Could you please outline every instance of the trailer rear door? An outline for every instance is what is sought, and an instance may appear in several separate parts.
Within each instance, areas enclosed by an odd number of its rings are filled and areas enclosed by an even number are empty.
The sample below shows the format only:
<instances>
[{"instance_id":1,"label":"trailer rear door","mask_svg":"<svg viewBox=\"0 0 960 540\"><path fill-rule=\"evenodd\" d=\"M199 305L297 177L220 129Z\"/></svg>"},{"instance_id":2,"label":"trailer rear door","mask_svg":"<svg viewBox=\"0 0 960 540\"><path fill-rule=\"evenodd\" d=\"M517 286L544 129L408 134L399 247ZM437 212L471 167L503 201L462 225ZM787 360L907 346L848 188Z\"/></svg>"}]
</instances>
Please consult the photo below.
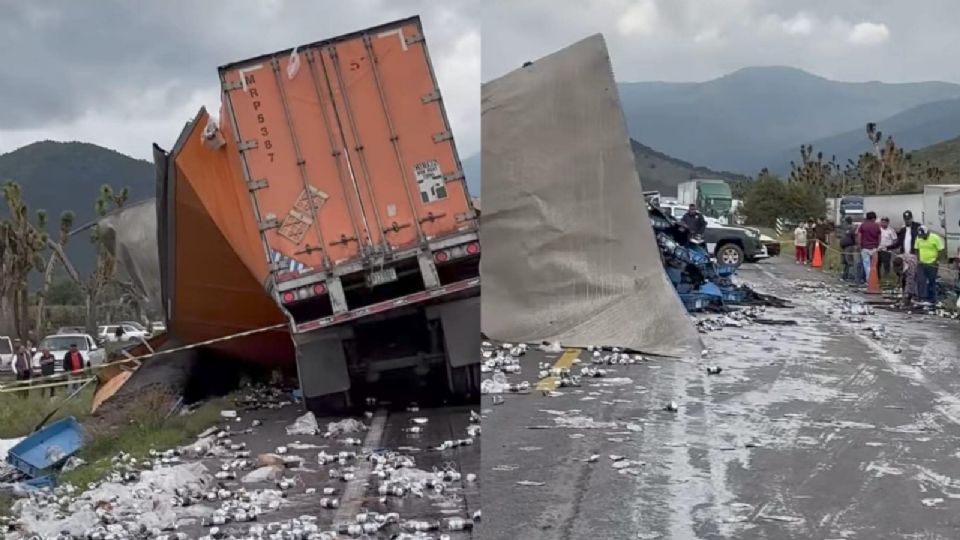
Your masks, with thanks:
<instances>
[{"instance_id":1,"label":"trailer rear door","mask_svg":"<svg viewBox=\"0 0 960 540\"><path fill-rule=\"evenodd\" d=\"M418 18L414 18L220 68L226 112L236 127L238 149L242 152L270 254L276 261L295 261L300 267L317 268L351 261L368 254L382 254L475 227L459 161Z\"/></svg>"}]
</instances>

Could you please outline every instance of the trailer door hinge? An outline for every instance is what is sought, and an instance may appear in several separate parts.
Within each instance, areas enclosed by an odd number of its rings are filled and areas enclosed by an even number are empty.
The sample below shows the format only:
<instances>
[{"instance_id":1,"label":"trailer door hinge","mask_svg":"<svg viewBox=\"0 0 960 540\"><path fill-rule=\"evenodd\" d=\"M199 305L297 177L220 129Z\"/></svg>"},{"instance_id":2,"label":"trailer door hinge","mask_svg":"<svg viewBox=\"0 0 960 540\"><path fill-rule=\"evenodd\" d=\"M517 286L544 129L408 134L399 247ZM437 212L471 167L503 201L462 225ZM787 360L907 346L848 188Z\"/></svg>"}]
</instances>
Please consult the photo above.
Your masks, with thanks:
<instances>
[{"instance_id":1,"label":"trailer door hinge","mask_svg":"<svg viewBox=\"0 0 960 540\"><path fill-rule=\"evenodd\" d=\"M269 187L269 183L268 183L267 179L256 179L258 180L253 180L246 182L248 191L252 192Z\"/></svg>"},{"instance_id":2,"label":"trailer door hinge","mask_svg":"<svg viewBox=\"0 0 960 540\"><path fill-rule=\"evenodd\" d=\"M434 90L434 91L421 97L422 103L427 104L432 102L441 100L441 95L439 90Z\"/></svg>"},{"instance_id":3,"label":"trailer door hinge","mask_svg":"<svg viewBox=\"0 0 960 540\"><path fill-rule=\"evenodd\" d=\"M227 92L240 89L243 87L242 82L238 80L239 81L225 81L221 84L222 90Z\"/></svg>"},{"instance_id":4,"label":"trailer door hinge","mask_svg":"<svg viewBox=\"0 0 960 540\"><path fill-rule=\"evenodd\" d=\"M238 144L238 151L245 151L251 149L256 149L258 146L258 142L255 138L250 140L244 141Z\"/></svg>"},{"instance_id":5,"label":"trailer door hinge","mask_svg":"<svg viewBox=\"0 0 960 540\"><path fill-rule=\"evenodd\" d=\"M446 183L449 183L464 179L465 177L463 171L459 169L455 171L444 175L444 179Z\"/></svg>"},{"instance_id":6,"label":"trailer door hinge","mask_svg":"<svg viewBox=\"0 0 960 540\"><path fill-rule=\"evenodd\" d=\"M413 35L406 37L405 41L407 46L408 46L424 41L424 38L422 34L413 34Z\"/></svg>"},{"instance_id":7,"label":"trailer door hinge","mask_svg":"<svg viewBox=\"0 0 960 540\"><path fill-rule=\"evenodd\" d=\"M450 131L444 131L434 135L433 137L434 143L438 143L453 139L453 136Z\"/></svg>"},{"instance_id":8,"label":"trailer door hinge","mask_svg":"<svg viewBox=\"0 0 960 540\"><path fill-rule=\"evenodd\" d=\"M259 224L259 229L261 232L276 228L279 226L279 222L276 217L276 216L272 214L268 214Z\"/></svg>"}]
</instances>

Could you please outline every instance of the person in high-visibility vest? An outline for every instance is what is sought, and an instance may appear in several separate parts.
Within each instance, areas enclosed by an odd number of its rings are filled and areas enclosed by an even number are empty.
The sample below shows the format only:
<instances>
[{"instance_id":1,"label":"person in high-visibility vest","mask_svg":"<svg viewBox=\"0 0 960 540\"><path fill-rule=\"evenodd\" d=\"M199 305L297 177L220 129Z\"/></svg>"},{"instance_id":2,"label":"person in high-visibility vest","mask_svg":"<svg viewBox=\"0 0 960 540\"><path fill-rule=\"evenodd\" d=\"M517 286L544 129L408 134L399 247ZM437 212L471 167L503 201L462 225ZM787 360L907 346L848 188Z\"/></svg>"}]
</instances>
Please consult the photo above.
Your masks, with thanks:
<instances>
[{"instance_id":1,"label":"person in high-visibility vest","mask_svg":"<svg viewBox=\"0 0 960 540\"><path fill-rule=\"evenodd\" d=\"M935 304L938 298L936 287L938 272L938 263L940 252L945 250L944 239L937 234L930 231L924 226L919 226L918 231L918 236L915 241L915 250L917 254L919 265L919 271L922 276L920 282L924 285L921 294L924 300Z\"/></svg>"}]
</instances>

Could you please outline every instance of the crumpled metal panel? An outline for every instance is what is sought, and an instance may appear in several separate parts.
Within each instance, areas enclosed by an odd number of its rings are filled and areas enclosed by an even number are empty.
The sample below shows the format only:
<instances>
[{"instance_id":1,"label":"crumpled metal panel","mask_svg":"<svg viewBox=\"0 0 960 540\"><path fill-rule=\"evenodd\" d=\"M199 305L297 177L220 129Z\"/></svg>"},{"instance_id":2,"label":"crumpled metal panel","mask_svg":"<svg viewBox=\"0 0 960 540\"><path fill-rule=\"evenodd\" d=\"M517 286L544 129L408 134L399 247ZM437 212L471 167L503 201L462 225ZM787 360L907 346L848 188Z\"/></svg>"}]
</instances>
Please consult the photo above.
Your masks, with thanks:
<instances>
[{"instance_id":1,"label":"crumpled metal panel","mask_svg":"<svg viewBox=\"0 0 960 540\"><path fill-rule=\"evenodd\" d=\"M484 85L482 92L483 211L481 222L482 263L482 331L492 339L523 342L556 341L572 346L616 346L667 356L700 355L700 338L665 274L637 174L607 50L602 35L595 35Z\"/></svg>"},{"instance_id":2,"label":"crumpled metal panel","mask_svg":"<svg viewBox=\"0 0 960 540\"><path fill-rule=\"evenodd\" d=\"M157 230L157 216L155 199L148 200L113 212L98 220L98 228L108 250L116 257L118 269L121 277L127 277L143 298L147 299L150 310L154 312L161 311L161 288Z\"/></svg>"}]
</instances>

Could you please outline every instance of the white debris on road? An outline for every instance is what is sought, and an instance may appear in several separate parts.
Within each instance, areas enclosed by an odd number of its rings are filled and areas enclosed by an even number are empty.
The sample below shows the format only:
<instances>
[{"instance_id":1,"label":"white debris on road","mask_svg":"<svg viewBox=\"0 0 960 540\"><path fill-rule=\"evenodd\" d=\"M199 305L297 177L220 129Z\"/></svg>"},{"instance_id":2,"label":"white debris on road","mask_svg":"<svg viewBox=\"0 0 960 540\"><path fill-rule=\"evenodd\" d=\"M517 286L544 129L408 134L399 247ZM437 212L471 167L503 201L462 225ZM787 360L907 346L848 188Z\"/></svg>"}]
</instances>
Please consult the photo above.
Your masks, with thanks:
<instances>
[{"instance_id":1,"label":"white debris on road","mask_svg":"<svg viewBox=\"0 0 960 540\"><path fill-rule=\"evenodd\" d=\"M329 438L344 434L362 432L368 429L364 423L356 419L349 418L334 422L328 423L324 437Z\"/></svg>"},{"instance_id":2,"label":"white debris on road","mask_svg":"<svg viewBox=\"0 0 960 540\"><path fill-rule=\"evenodd\" d=\"M286 431L287 435L316 435L319 431L319 425L313 412L308 412L299 417L291 424L286 427Z\"/></svg>"}]
</instances>

